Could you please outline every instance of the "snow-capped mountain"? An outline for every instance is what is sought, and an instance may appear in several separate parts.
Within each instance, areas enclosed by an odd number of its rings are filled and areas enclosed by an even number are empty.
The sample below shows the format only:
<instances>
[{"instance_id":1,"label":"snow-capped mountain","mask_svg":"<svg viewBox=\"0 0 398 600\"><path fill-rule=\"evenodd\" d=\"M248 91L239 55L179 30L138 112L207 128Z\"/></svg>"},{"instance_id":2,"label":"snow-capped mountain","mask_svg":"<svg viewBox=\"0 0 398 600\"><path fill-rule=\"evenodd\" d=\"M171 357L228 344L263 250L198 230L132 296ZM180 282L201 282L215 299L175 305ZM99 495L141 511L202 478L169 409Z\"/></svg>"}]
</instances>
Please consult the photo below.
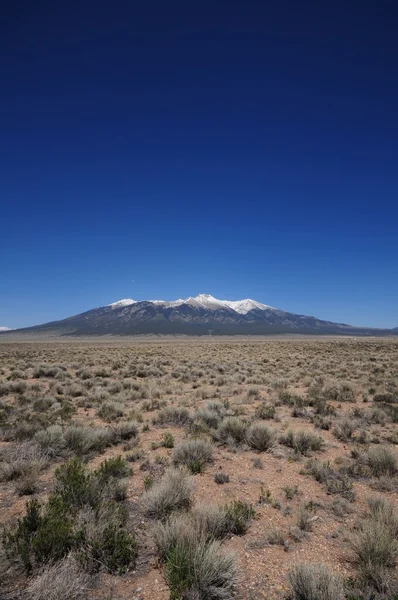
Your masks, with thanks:
<instances>
[{"instance_id":1,"label":"snow-capped mountain","mask_svg":"<svg viewBox=\"0 0 398 600\"><path fill-rule=\"evenodd\" d=\"M208 294L199 294L198 296L172 301L157 300L139 301L127 298L62 320L15 331L53 335L140 335L144 334L201 335L249 335L290 333L323 334L379 335L391 334L391 330L377 330L369 328L356 328L345 324L329 322L312 317L286 312L251 299L237 300L220 300ZM3 331L2 336L9 334Z\"/></svg>"},{"instance_id":2,"label":"snow-capped mountain","mask_svg":"<svg viewBox=\"0 0 398 600\"><path fill-rule=\"evenodd\" d=\"M235 301L219 300L208 294L200 294L195 297L189 297L185 299L179 299L175 301L153 300L148 301L153 304L167 308L185 305L202 308L210 310L216 310L223 307L228 307L240 314L246 314L251 310L256 308L260 310L268 310L266 309L276 310L271 307L251 299L247 299ZM124 299L110 304L109 307L118 308L122 306L128 306L137 303L137 301L130 299Z\"/></svg>"},{"instance_id":3,"label":"snow-capped mountain","mask_svg":"<svg viewBox=\"0 0 398 600\"><path fill-rule=\"evenodd\" d=\"M0 332L11 331L12 331L12 329L8 327L2 326L0 328Z\"/></svg>"}]
</instances>

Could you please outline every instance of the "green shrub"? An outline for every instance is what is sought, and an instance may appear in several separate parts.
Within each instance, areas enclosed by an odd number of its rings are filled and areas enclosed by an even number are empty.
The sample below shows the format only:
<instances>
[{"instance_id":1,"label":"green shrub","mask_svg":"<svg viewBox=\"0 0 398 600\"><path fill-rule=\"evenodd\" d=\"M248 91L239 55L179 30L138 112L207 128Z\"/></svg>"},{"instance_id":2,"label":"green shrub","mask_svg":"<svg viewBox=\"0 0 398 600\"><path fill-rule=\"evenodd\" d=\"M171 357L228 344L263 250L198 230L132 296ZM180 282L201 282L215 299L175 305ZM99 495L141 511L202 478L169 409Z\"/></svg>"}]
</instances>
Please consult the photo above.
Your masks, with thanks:
<instances>
[{"instance_id":1,"label":"green shrub","mask_svg":"<svg viewBox=\"0 0 398 600\"><path fill-rule=\"evenodd\" d=\"M162 445L163 447L168 448L173 448L174 446L174 437L169 433L165 433L163 436Z\"/></svg>"},{"instance_id":2,"label":"green shrub","mask_svg":"<svg viewBox=\"0 0 398 600\"><path fill-rule=\"evenodd\" d=\"M241 501L233 501L225 506L225 515L229 532L236 535L242 535L246 533L249 523L255 517L255 512L251 504Z\"/></svg>"},{"instance_id":3,"label":"green shrub","mask_svg":"<svg viewBox=\"0 0 398 600\"><path fill-rule=\"evenodd\" d=\"M101 480L107 481L111 478L121 478L128 477L131 473L131 469L126 460L121 456L110 458L102 462L99 468L96 472L96 476Z\"/></svg>"},{"instance_id":4,"label":"green shrub","mask_svg":"<svg viewBox=\"0 0 398 600\"><path fill-rule=\"evenodd\" d=\"M100 566L105 566L108 572L114 574L122 574L126 572L130 566L134 564L138 555L138 549L135 537L123 529L121 524L112 522L105 526L100 537L91 544L90 551L90 562L93 571L100 570Z\"/></svg>"},{"instance_id":5,"label":"green shrub","mask_svg":"<svg viewBox=\"0 0 398 600\"><path fill-rule=\"evenodd\" d=\"M122 572L135 560L137 548L134 536L125 530L128 516L124 506L109 499L113 498L121 500L126 496L121 493L119 481L113 478L124 475L127 464L123 459L110 459L104 462L96 472L91 472L76 458L58 468L55 473L56 483L46 505L41 506L35 499L28 503L25 516L18 520L16 527L4 533L4 544L8 552L19 556L28 573L37 565L59 561L73 549L86 564L94 564L97 570L102 566L110 572ZM90 522L81 518L82 511L88 511L92 517Z\"/></svg>"},{"instance_id":6,"label":"green shrub","mask_svg":"<svg viewBox=\"0 0 398 600\"><path fill-rule=\"evenodd\" d=\"M86 505L92 506L94 509L100 500L100 486L93 475L77 457L58 467L55 472L56 482L54 495L62 500L66 509L70 511L75 511Z\"/></svg>"}]
</instances>

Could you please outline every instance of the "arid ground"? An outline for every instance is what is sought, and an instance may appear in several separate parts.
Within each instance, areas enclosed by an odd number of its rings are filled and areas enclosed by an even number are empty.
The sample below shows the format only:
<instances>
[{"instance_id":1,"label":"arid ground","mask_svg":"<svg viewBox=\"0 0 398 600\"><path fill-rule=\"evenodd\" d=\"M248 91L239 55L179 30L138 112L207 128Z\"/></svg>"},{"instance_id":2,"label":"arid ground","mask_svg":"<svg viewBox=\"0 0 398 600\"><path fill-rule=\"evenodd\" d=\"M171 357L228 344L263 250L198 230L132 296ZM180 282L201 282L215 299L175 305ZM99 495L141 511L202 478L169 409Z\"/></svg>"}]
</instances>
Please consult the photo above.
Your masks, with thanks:
<instances>
[{"instance_id":1,"label":"arid ground","mask_svg":"<svg viewBox=\"0 0 398 600\"><path fill-rule=\"evenodd\" d=\"M78 340L0 343L0 519L2 528L0 566L0 599L67 600L91 598L107 600L226 599L361 600L398 598L397 570L398 548L398 339L315 339L213 339L173 340Z\"/></svg>"}]
</instances>

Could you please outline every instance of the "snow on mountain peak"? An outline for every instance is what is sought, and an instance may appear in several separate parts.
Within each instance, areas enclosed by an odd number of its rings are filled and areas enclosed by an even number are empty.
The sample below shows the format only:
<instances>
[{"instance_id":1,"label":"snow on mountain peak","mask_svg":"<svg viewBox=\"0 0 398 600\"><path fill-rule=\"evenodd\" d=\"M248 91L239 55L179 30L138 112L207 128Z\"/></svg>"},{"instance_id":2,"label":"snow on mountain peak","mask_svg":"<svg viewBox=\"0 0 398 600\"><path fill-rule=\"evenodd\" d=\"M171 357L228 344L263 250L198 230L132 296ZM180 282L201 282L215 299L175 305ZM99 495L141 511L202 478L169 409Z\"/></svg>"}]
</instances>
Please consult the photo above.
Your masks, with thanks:
<instances>
[{"instance_id":1,"label":"snow on mountain peak","mask_svg":"<svg viewBox=\"0 0 398 600\"><path fill-rule=\"evenodd\" d=\"M116 302L109 304L108 306L113 308L117 308L131 305L132 304L136 304L134 303L138 302L132 299L123 299Z\"/></svg>"},{"instance_id":2,"label":"snow on mountain peak","mask_svg":"<svg viewBox=\"0 0 398 600\"><path fill-rule=\"evenodd\" d=\"M11 331L12 329L8 327L4 326L0 326L0 332Z\"/></svg>"},{"instance_id":3,"label":"snow on mountain peak","mask_svg":"<svg viewBox=\"0 0 398 600\"><path fill-rule=\"evenodd\" d=\"M153 300L148 301L153 304L162 306L166 308L174 308L186 304L197 308L201 308L209 310L216 310L222 308L229 308L240 314L246 314L253 309L266 310L275 310L274 308L251 299L246 299L234 301L220 300L209 294L200 294L194 297L189 297L185 299L180 299L173 301ZM138 302L131 299L124 299L108 305L113 308L118 308L128 306Z\"/></svg>"}]
</instances>

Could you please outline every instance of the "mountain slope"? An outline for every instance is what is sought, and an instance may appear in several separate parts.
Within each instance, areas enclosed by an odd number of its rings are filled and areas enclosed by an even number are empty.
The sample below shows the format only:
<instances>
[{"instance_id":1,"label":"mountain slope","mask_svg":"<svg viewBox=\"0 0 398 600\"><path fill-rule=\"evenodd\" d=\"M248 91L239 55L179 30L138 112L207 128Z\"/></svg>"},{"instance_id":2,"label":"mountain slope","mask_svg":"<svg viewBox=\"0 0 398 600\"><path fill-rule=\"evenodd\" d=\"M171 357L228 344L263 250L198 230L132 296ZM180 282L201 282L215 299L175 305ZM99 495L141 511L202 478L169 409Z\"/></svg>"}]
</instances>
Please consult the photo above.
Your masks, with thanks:
<instances>
[{"instance_id":1,"label":"mountain slope","mask_svg":"<svg viewBox=\"0 0 398 600\"><path fill-rule=\"evenodd\" d=\"M39 333L51 335L112 335L172 334L191 335L248 335L288 333L323 334L382 335L392 333L388 330L379 330L368 328L358 328L345 324L329 322L312 317L286 312L250 299L235 301L219 300L209 295L201 294L195 297L173 301L154 300L150 301L138 301L126 299L61 320L11 332Z\"/></svg>"}]
</instances>

